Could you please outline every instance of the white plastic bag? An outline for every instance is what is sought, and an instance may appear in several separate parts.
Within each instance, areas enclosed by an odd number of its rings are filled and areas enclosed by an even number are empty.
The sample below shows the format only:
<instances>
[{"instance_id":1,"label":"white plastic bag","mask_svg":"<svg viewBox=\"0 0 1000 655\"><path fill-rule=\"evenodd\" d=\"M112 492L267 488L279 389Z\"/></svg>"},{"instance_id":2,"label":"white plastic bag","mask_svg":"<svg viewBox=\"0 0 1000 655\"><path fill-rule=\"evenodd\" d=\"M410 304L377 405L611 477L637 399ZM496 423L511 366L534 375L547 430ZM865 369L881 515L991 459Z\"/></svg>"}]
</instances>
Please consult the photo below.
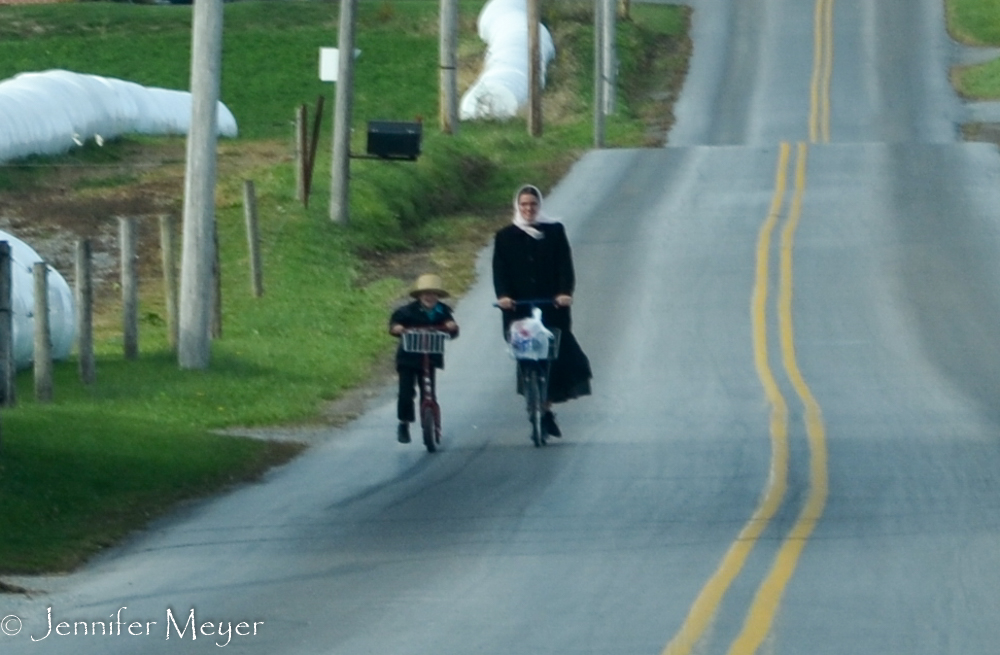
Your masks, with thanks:
<instances>
[{"instance_id":1,"label":"white plastic bag","mask_svg":"<svg viewBox=\"0 0 1000 655\"><path fill-rule=\"evenodd\" d=\"M541 309L537 307L533 309L531 317L512 322L509 329L509 337L508 342L511 355L516 359L537 360L544 360L548 358L550 342L554 334L543 325L541 318Z\"/></svg>"}]
</instances>

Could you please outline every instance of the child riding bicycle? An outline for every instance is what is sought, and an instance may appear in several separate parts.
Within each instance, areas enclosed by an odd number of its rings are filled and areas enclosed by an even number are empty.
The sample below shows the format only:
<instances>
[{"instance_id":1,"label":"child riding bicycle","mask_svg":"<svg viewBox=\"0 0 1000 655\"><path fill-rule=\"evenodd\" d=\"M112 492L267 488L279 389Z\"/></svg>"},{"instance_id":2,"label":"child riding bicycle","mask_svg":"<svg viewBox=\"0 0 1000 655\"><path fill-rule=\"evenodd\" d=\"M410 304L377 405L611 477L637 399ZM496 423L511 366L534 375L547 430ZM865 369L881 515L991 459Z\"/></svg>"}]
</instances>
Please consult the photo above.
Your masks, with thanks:
<instances>
[{"instance_id":1,"label":"child riding bicycle","mask_svg":"<svg viewBox=\"0 0 1000 655\"><path fill-rule=\"evenodd\" d=\"M410 293L415 300L393 311L389 321L389 333L399 339L408 329L433 327L447 333L453 338L458 338L459 328L453 317L451 308L440 300L450 295L443 288L441 278L433 274L425 274L418 277ZM397 442L410 443L409 424L415 420L414 400L417 383L423 368L423 354L403 351L402 342L397 350L395 361L399 380L397 415L399 422L397 429ZM432 354L430 359L434 369L444 369L443 354Z\"/></svg>"}]
</instances>

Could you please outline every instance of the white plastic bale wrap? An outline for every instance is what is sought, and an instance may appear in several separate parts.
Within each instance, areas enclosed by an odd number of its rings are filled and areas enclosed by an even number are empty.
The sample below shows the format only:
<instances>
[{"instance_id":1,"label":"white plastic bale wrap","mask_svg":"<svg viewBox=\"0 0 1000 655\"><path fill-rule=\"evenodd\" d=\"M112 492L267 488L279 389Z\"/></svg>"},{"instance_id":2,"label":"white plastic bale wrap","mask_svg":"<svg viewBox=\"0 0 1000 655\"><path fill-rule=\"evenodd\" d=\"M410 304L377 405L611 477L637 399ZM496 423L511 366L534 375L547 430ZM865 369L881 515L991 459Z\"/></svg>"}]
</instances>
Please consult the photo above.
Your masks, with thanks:
<instances>
[{"instance_id":1,"label":"white plastic bale wrap","mask_svg":"<svg viewBox=\"0 0 1000 655\"><path fill-rule=\"evenodd\" d=\"M466 91L460 102L459 116L462 121L484 118L511 118L528 100L528 25L526 0L490 0L481 11L478 20L478 34L488 46L482 71L475 83ZM550 34L544 25L539 25L539 54L542 86L544 86L547 65L555 57L555 48Z\"/></svg>"},{"instance_id":2,"label":"white plastic bale wrap","mask_svg":"<svg viewBox=\"0 0 1000 655\"><path fill-rule=\"evenodd\" d=\"M0 230L0 241L8 241L11 253L11 265L13 354L15 366L20 369L30 366L34 360L34 280L33 265L43 260L35 250L17 237ZM68 358L74 345L76 328L73 294L68 284L59 272L50 267L47 275L50 335L53 360L62 360Z\"/></svg>"},{"instance_id":3,"label":"white plastic bale wrap","mask_svg":"<svg viewBox=\"0 0 1000 655\"><path fill-rule=\"evenodd\" d=\"M31 155L54 155L66 152L79 143L99 136L106 139L129 133L152 134L187 134L190 128L191 110L191 96L189 92L142 86L133 82L60 70L50 70L36 73L24 73L0 82L0 161L7 161ZM234 137L238 134L234 116L223 103L219 102L217 115L218 131L221 136Z\"/></svg>"}]
</instances>

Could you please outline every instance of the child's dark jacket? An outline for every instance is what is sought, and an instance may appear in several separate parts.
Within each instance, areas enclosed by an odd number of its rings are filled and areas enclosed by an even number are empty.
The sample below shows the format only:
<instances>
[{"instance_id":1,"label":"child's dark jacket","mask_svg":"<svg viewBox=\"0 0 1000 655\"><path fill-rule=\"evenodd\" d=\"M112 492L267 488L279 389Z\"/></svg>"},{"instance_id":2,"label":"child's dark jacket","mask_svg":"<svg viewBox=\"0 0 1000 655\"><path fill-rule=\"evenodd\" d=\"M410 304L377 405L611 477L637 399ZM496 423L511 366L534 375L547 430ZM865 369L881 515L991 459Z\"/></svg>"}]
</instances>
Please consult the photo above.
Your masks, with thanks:
<instances>
[{"instance_id":1,"label":"child's dark jacket","mask_svg":"<svg viewBox=\"0 0 1000 655\"><path fill-rule=\"evenodd\" d=\"M399 324L406 328L438 326L443 330L442 325L449 321L453 321L452 309L446 304L439 302L430 310L425 309L417 299L395 310L390 318L389 325ZM406 368L421 369L423 365L423 354L405 352L402 348L402 338L396 354L396 368ZM434 367L440 369L444 367L443 355L431 354L431 361ZM453 339L459 337L457 328L450 334Z\"/></svg>"}]
</instances>

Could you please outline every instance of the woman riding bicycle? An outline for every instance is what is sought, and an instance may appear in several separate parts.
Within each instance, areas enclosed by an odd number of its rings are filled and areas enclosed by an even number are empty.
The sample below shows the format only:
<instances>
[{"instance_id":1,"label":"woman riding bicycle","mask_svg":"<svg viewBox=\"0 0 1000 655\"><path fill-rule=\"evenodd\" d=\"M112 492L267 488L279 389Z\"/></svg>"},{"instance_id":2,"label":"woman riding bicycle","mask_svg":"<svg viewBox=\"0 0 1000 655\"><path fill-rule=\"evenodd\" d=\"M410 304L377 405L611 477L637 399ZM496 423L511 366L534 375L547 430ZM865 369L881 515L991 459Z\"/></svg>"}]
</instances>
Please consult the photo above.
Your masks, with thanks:
<instances>
[{"instance_id":1,"label":"woman riding bicycle","mask_svg":"<svg viewBox=\"0 0 1000 655\"><path fill-rule=\"evenodd\" d=\"M590 381L592 377L589 360L572 334L571 306L575 284L575 276L571 249L563 225L541 212L542 194L534 185L524 185L517 190L514 199L513 223L495 234L492 267L497 304L503 311L503 330L506 339L511 321L531 315L531 307L518 301L545 299L551 302L539 303L545 327L561 330L561 341L557 358L552 363L548 389L549 405L590 394ZM547 406L542 425L549 435L559 437L561 433L551 409Z\"/></svg>"}]
</instances>

